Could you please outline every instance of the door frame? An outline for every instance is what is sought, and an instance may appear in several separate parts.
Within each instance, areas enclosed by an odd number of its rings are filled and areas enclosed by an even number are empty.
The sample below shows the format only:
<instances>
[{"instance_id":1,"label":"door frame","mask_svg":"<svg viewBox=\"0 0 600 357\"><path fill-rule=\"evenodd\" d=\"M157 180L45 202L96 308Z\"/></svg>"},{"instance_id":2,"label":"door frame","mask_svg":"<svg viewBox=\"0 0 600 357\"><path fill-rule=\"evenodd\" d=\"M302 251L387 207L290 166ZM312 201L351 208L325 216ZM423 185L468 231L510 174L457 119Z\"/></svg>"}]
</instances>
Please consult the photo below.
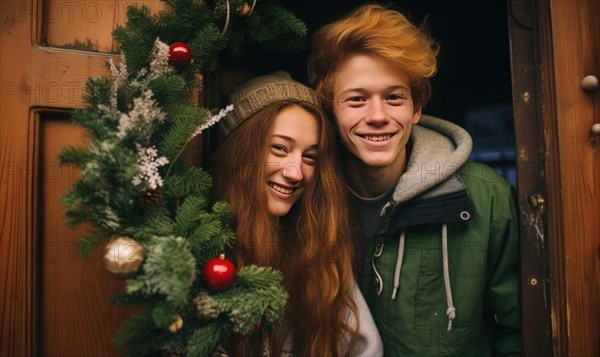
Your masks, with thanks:
<instances>
[{"instance_id":1,"label":"door frame","mask_svg":"<svg viewBox=\"0 0 600 357\"><path fill-rule=\"evenodd\" d=\"M571 187L564 187L574 182L562 173L570 165L562 161L574 155L573 149L561 148L561 134L580 134L585 123L567 133L562 133L560 113L567 107L568 100L580 95L573 91L572 98L557 98L559 85L575 90L580 79L570 77L576 75L582 64L564 69L569 74L561 73L561 82L557 82L557 71L556 64L565 54L558 50L570 48L570 55L591 55L585 61L598 63L597 53L572 53L576 45L558 41L582 31L590 37L576 44L598 46L597 33L589 30L595 24L582 20L580 29L565 30L564 24L573 13L588 11L591 4L583 2L561 3L550 0L531 1L509 0L508 7L512 70L514 118L515 122L521 240L521 265L524 351L527 356L559 356L597 351L593 335L598 331L597 322L591 314L588 321L569 321L569 308L582 309L569 300L575 296L592 303L598 292L592 287L583 288L583 292L575 292L569 288L567 280L571 278L574 284L583 284L584 277L577 274L594 274L594 266L586 268L582 271L568 265L568 259L577 259L582 250L572 248L586 238L580 233L593 232L595 228L580 229L573 235L566 224L579 220L563 202ZM595 329L584 336L569 336L581 329L581 324ZM562 12L558 5L570 6L571 15ZM571 310L571 320L575 319ZM553 30L562 32L553 34Z\"/></svg>"},{"instance_id":2,"label":"door frame","mask_svg":"<svg viewBox=\"0 0 600 357\"><path fill-rule=\"evenodd\" d=\"M555 236L556 227L548 222L549 210L554 209L545 204L552 193L554 173L557 164L551 160L546 160L546 142L554 144L552 128L546 128L554 119L547 105L553 106L552 96L549 95L552 72L544 69L550 68L546 62L550 60L551 39L549 17L549 7L546 1L533 2L518 0L508 0L509 35L511 52L511 67L513 86L513 105L515 132L517 178L521 247L520 251L522 299L523 341L524 356L540 355L547 356L553 355L550 300L551 300L551 284L549 270L550 254L547 242L549 236ZM544 136L545 129L550 129L546 140Z\"/></svg>"}]
</instances>

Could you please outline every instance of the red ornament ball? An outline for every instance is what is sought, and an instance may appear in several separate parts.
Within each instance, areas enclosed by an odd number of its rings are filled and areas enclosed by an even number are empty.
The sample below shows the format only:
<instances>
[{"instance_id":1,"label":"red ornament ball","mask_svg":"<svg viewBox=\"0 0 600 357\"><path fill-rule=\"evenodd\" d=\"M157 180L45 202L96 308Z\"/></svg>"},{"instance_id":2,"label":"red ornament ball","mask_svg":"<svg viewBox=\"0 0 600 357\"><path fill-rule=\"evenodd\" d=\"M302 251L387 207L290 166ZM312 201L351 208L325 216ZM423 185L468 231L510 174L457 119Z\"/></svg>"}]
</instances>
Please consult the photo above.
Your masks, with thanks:
<instances>
[{"instance_id":1,"label":"red ornament ball","mask_svg":"<svg viewBox=\"0 0 600 357\"><path fill-rule=\"evenodd\" d=\"M218 291L229 288L232 284L235 278L235 268L232 262L225 258L224 254L221 254L221 256L210 260L205 265L202 275L204 283L211 289Z\"/></svg>"},{"instance_id":2,"label":"red ornament ball","mask_svg":"<svg viewBox=\"0 0 600 357\"><path fill-rule=\"evenodd\" d=\"M174 66L181 69L187 67L191 63L192 59L192 51L190 47L186 44L181 42L177 42L170 45L169 50L169 63Z\"/></svg>"}]
</instances>

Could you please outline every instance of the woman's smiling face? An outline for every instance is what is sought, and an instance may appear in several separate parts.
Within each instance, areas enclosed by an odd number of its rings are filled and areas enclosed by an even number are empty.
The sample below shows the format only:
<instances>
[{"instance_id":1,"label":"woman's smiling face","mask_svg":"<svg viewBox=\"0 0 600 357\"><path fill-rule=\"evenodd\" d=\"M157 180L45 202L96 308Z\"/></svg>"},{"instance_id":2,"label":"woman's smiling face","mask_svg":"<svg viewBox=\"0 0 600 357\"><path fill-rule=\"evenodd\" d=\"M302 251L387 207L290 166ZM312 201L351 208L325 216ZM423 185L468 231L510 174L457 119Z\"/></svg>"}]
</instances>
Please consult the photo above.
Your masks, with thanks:
<instances>
[{"instance_id":1,"label":"woman's smiling face","mask_svg":"<svg viewBox=\"0 0 600 357\"><path fill-rule=\"evenodd\" d=\"M293 104L284 108L275 117L270 137L268 138L269 148L265 165L265 172L268 196L268 204L269 212L276 216L283 216L287 214L293 205L301 196L307 183L313 178L319 147L320 127L314 115L298 105Z\"/></svg>"}]
</instances>

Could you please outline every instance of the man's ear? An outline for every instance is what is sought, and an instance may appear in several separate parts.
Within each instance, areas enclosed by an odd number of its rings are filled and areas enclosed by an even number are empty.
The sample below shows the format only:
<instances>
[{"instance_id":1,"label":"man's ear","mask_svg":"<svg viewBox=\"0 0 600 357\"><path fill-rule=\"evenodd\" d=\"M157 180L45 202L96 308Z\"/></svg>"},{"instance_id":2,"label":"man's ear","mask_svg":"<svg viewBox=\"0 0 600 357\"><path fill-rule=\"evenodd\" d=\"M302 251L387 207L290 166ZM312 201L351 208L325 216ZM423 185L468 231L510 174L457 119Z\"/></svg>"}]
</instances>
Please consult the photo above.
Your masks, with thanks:
<instances>
[{"instance_id":1,"label":"man's ear","mask_svg":"<svg viewBox=\"0 0 600 357\"><path fill-rule=\"evenodd\" d=\"M413 117L412 123L417 125L421 117L422 113L422 108L419 108L418 110L414 112Z\"/></svg>"}]
</instances>

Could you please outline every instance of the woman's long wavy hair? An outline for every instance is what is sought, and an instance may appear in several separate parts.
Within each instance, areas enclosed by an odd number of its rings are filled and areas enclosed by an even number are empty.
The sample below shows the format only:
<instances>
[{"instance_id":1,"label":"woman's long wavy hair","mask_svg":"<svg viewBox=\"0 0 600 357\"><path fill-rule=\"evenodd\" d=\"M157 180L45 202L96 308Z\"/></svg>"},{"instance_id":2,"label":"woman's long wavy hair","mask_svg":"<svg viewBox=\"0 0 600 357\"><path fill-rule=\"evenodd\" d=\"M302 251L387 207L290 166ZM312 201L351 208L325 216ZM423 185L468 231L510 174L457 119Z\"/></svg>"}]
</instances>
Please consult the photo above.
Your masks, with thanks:
<instances>
[{"instance_id":1,"label":"woman's long wavy hair","mask_svg":"<svg viewBox=\"0 0 600 357\"><path fill-rule=\"evenodd\" d=\"M272 355L278 356L285 338L291 331L294 341L294 354L301 356L337 356L343 353L339 348L341 337L348 333L355 339L357 328L347 324L349 310L359 320L356 307L352 299L353 273L353 252L345 188L338 174L338 169L334 159L336 147L334 130L321 109L307 102L282 101L268 106L247 120L226 138L213 160L213 170L215 198L229 202L233 212L233 224L237 236L234 253L238 267L253 264L274 267L282 272L284 285L289 295L283 326L277 331L264 332L269 336ZM315 117L320 126L319 145L319 154L313 178L307 185L302 197L285 217L274 217L268 211L265 165L273 122L279 112L291 105L301 106ZM232 350L236 356L261 355L263 338L248 338L237 338Z\"/></svg>"}]
</instances>

